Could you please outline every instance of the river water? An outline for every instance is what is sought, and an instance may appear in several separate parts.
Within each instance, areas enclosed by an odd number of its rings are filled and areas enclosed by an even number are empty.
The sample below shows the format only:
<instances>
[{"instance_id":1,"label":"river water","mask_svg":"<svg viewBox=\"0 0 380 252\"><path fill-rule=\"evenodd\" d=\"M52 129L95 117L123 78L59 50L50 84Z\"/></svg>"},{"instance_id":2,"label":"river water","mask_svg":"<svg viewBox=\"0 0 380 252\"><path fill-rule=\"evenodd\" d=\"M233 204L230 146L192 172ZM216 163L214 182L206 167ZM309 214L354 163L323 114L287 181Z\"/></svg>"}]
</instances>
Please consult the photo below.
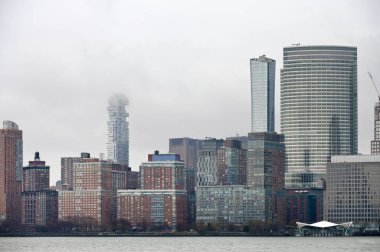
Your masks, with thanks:
<instances>
[{"instance_id":1,"label":"river water","mask_svg":"<svg viewBox=\"0 0 380 252\"><path fill-rule=\"evenodd\" d=\"M277 251L275 252L290 251L295 252L300 251L304 252L339 251L351 252L364 251L380 251L380 237L0 237L0 251L22 251L43 252L47 251L60 252L88 251L92 252L101 251L163 251L167 252L171 251L186 252L202 251L206 252L233 251Z\"/></svg>"}]
</instances>

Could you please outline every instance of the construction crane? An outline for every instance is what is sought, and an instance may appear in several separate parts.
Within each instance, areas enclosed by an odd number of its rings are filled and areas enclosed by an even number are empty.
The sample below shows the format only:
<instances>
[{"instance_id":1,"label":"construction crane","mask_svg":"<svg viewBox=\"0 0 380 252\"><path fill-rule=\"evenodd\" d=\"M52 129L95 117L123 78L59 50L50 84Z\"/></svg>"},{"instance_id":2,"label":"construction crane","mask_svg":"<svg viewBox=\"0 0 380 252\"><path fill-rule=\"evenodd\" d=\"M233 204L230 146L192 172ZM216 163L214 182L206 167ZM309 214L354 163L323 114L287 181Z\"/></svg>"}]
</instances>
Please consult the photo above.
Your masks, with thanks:
<instances>
[{"instance_id":1,"label":"construction crane","mask_svg":"<svg viewBox=\"0 0 380 252\"><path fill-rule=\"evenodd\" d=\"M368 72L370 78L374 86L378 96L380 102L380 94L377 88L372 76L370 72Z\"/></svg>"}]
</instances>

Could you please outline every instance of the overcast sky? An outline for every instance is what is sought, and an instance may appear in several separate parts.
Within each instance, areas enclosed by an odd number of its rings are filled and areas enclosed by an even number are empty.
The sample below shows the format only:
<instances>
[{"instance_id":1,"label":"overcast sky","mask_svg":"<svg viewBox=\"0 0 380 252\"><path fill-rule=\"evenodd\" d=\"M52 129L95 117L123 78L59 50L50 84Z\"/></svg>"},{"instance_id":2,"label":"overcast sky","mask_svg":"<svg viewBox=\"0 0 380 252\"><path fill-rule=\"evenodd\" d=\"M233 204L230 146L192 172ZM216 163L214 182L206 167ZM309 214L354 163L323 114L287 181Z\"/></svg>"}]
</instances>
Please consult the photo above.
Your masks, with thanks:
<instances>
[{"instance_id":1,"label":"overcast sky","mask_svg":"<svg viewBox=\"0 0 380 252\"><path fill-rule=\"evenodd\" d=\"M359 153L370 153L370 141L373 137L373 105L378 99L366 72L371 72L380 88L380 1L302 1L251 1L194 0L182 1L158 0L154 1L100 0L55 0L35 1L1 0L0 5L0 120L11 120L17 123L23 131L24 147L24 164L33 159L33 153L39 150L41 158L51 166L51 185L60 178L60 156L78 156L80 152L90 152L94 157L106 151L107 100L113 93L123 93L130 99L130 105L127 109L130 114L130 160L134 171L155 149L168 152L168 139L174 137L186 137L203 138L207 136L221 138L238 134L246 135L250 128L250 90L249 59L264 54L277 61L276 90L276 130L280 131L279 89L280 83L279 71L282 66L282 48L295 43L306 45L345 45L358 47L359 135Z\"/></svg>"}]
</instances>

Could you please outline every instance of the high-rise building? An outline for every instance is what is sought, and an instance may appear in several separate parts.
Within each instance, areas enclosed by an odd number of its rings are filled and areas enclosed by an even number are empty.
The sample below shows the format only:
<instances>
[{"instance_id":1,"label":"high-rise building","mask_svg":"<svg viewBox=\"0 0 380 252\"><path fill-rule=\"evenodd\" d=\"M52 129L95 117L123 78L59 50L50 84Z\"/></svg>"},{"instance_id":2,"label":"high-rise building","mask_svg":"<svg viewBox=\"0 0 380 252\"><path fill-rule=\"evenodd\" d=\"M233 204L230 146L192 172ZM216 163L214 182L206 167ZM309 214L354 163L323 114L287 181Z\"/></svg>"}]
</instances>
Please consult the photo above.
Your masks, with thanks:
<instances>
[{"instance_id":1,"label":"high-rise building","mask_svg":"<svg viewBox=\"0 0 380 252\"><path fill-rule=\"evenodd\" d=\"M275 123L274 119L275 109L275 67L276 63L275 60L267 58L264 54L258 58L254 58L250 60L251 86L251 132L275 132Z\"/></svg>"},{"instance_id":2,"label":"high-rise building","mask_svg":"<svg viewBox=\"0 0 380 252\"><path fill-rule=\"evenodd\" d=\"M49 171L50 167L45 165L45 162L40 160L39 153L36 151L34 161L29 161L29 165L23 168L23 189L21 202L22 216L22 223L26 225L43 225L55 222L58 220L58 192L55 190L50 190L49 185Z\"/></svg>"},{"instance_id":3,"label":"high-rise building","mask_svg":"<svg viewBox=\"0 0 380 252\"><path fill-rule=\"evenodd\" d=\"M180 159L184 162L186 177L187 202L187 213L188 219L187 223L192 224L195 220L196 209L195 206L195 188L196 182L197 166L198 152L200 148L200 140L196 139L188 138L173 138L169 140L169 153L175 153L180 155Z\"/></svg>"},{"instance_id":4,"label":"high-rise building","mask_svg":"<svg viewBox=\"0 0 380 252\"><path fill-rule=\"evenodd\" d=\"M133 226L138 227L157 225L158 226L165 226L174 229L180 225L185 226L187 221L187 195L185 190L118 190L118 220L128 220Z\"/></svg>"},{"instance_id":5,"label":"high-rise building","mask_svg":"<svg viewBox=\"0 0 380 252\"><path fill-rule=\"evenodd\" d=\"M126 118L130 116L126 111L125 107L129 104L127 97L121 94L116 94L109 98L108 102L109 106L107 107L109 119L107 123L108 128L108 132L107 137L108 137L107 146L107 159L111 161L125 165L129 165L129 124Z\"/></svg>"},{"instance_id":6,"label":"high-rise building","mask_svg":"<svg viewBox=\"0 0 380 252\"><path fill-rule=\"evenodd\" d=\"M285 137L285 141L287 161L287 172L306 172L326 173L326 163L329 163L332 155L351 155L357 153L357 144L358 140L357 123L357 48L344 46L293 46L283 48L283 59L284 65L281 71L281 129Z\"/></svg>"},{"instance_id":7,"label":"high-rise building","mask_svg":"<svg viewBox=\"0 0 380 252\"><path fill-rule=\"evenodd\" d=\"M87 153L83 152L80 157L62 157L61 160L61 180L62 188L65 190L72 190L73 186L72 184L73 182L73 171L74 163L78 163L82 162L82 160L86 158L90 158L90 153Z\"/></svg>"},{"instance_id":8,"label":"high-rise building","mask_svg":"<svg viewBox=\"0 0 380 252\"><path fill-rule=\"evenodd\" d=\"M196 169L197 165L197 161L198 151L200 147L200 140L196 139L188 138L172 138L170 139L169 140L169 153L173 153L178 154L180 155L180 159L184 162L185 168L189 168L197 170Z\"/></svg>"},{"instance_id":9,"label":"high-rise building","mask_svg":"<svg viewBox=\"0 0 380 252\"><path fill-rule=\"evenodd\" d=\"M380 155L380 101L376 103L374 109L374 139L375 140L371 141L371 154L374 155Z\"/></svg>"},{"instance_id":10,"label":"high-rise building","mask_svg":"<svg viewBox=\"0 0 380 252\"><path fill-rule=\"evenodd\" d=\"M331 162L327 164L326 185L324 219L332 222L339 223L352 221L356 224L363 225L372 224L379 228L380 218L380 155L353 155L351 156L333 156Z\"/></svg>"},{"instance_id":11,"label":"high-rise building","mask_svg":"<svg viewBox=\"0 0 380 252\"><path fill-rule=\"evenodd\" d=\"M23 185L22 190L25 191L34 191L49 190L49 173L50 167L45 165L45 161L41 161L39 156L39 152L36 152L35 155L34 161L29 161L29 165L24 167L23 168Z\"/></svg>"},{"instance_id":12,"label":"high-rise building","mask_svg":"<svg viewBox=\"0 0 380 252\"><path fill-rule=\"evenodd\" d=\"M241 142L238 140L226 140L223 147L219 148L217 151L217 156L218 178L217 185L246 185L247 175L247 150L241 148Z\"/></svg>"},{"instance_id":13,"label":"high-rise building","mask_svg":"<svg viewBox=\"0 0 380 252\"><path fill-rule=\"evenodd\" d=\"M21 220L21 200L23 153L23 146L22 133L17 124L11 121L3 121L3 129L0 129L0 222L5 221L13 225L19 224Z\"/></svg>"},{"instance_id":14,"label":"high-rise building","mask_svg":"<svg viewBox=\"0 0 380 252\"><path fill-rule=\"evenodd\" d=\"M59 219L67 221L86 222L90 221L93 225L109 225L116 220L117 202L116 198L117 190L122 189L126 189L126 179L127 167L117 163L102 161L96 158L85 158L79 163L74 163L73 172L73 190L65 190L59 191Z\"/></svg>"},{"instance_id":15,"label":"high-rise building","mask_svg":"<svg viewBox=\"0 0 380 252\"><path fill-rule=\"evenodd\" d=\"M247 150L248 148L248 138L247 134L246 136L242 136L236 135L238 136L228 137L227 136L226 140L237 140L241 142L241 149L243 149Z\"/></svg>"},{"instance_id":16,"label":"high-rise building","mask_svg":"<svg viewBox=\"0 0 380 252\"><path fill-rule=\"evenodd\" d=\"M219 140L212 138L207 138L201 141L201 146L198 152L197 171L197 186L214 186L218 184L218 169L217 162L218 158L217 153L218 149L223 146L225 140L221 139Z\"/></svg>"},{"instance_id":17,"label":"high-rise building","mask_svg":"<svg viewBox=\"0 0 380 252\"><path fill-rule=\"evenodd\" d=\"M150 190L175 190L173 189L185 190L185 175L184 162L180 160L180 156L177 154L161 154L157 151L154 152L156 153L148 155L148 162L143 162L140 167L140 183L141 189Z\"/></svg>"},{"instance_id":18,"label":"high-rise building","mask_svg":"<svg viewBox=\"0 0 380 252\"><path fill-rule=\"evenodd\" d=\"M148 162L143 162L140 167L140 179L141 189L137 190L118 190L118 220L126 220L137 226L141 227L145 225L165 225L173 229L178 225L187 225L187 194L185 185L186 179L186 175L184 166L184 162L180 160L180 154L161 154L157 151L148 155Z\"/></svg>"},{"instance_id":19,"label":"high-rise building","mask_svg":"<svg viewBox=\"0 0 380 252\"><path fill-rule=\"evenodd\" d=\"M261 133L249 133L247 170L247 186L256 191L262 192L263 197L260 207L264 207L259 212L264 214L261 216L255 216L255 219L272 223L277 223L281 220L284 206L277 205L276 195L286 188L284 179L285 175L285 154L284 135L275 133L263 132Z\"/></svg>"}]
</instances>

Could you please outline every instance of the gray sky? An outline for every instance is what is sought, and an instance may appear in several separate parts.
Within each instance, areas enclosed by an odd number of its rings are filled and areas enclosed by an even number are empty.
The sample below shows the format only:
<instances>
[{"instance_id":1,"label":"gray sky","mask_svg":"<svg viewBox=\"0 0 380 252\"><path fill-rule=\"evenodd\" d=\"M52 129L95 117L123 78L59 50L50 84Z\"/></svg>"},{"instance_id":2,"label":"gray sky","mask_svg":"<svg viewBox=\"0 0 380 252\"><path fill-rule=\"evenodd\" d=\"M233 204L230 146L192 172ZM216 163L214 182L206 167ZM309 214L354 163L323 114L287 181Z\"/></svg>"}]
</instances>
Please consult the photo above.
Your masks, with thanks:
<instances>
[{"instance_id":1,"label":"gray sky","mask_svg":"<svg viewBox=\"0 0 380 252\"><path fill-rule=\"evenodd\" d=\"M94 156L106 151L107 100L113 93L124 93L130 100L130 158L133 169L138 171L138 166L152 150L168 151L168 139L172 137L188 137L203 138L207 136L221 138L238 134L246 135L250 128L250 102L249 59L264 54L277 61L276 89L276 130L280 131L279 112L279 71L282 66L282 48L293 43L354 46L358 47L359 130L359 152L370 153L370 141L373 137L373 106L377 98L367 73L371 72L380 87L380 1L369 1L251 1L196 0L182 1L158 0L154 1L56 0L34 1L2 0L0 4L0 120L11 120L16 122L24 132L24 164L32 159L34 151L40 151L41 158L51 166L51 185L60 177L60 156L76 156L85 151L90 152Z\"/></svg>"}]
</instances>

